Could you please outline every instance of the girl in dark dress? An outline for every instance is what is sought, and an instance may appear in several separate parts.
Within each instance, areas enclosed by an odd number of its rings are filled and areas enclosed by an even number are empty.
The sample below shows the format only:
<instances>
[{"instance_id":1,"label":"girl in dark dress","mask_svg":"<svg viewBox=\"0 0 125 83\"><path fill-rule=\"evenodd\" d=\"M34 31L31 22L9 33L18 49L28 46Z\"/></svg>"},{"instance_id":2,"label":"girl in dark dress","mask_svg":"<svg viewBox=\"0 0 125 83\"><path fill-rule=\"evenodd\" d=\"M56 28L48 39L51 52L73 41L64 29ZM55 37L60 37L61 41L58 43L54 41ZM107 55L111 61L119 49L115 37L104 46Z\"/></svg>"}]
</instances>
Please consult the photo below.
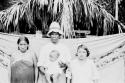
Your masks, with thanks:
<instances>
[{"instance_id":1,"label":"girl in dark dress","mask_svg":"<svg viewBox=\"0 0 125 83\"><path fill-rule=\"evenodd\" d=\"M37 83L37 79L38 71L36 64L37 63L37 59L35 53L32 51L30 51L29 46L29 42L28 38L23 36L24 37L20 37L17 42L18 46L18 50L13 53L11 59L11 83Z\"/></svg>"}]
</instances>

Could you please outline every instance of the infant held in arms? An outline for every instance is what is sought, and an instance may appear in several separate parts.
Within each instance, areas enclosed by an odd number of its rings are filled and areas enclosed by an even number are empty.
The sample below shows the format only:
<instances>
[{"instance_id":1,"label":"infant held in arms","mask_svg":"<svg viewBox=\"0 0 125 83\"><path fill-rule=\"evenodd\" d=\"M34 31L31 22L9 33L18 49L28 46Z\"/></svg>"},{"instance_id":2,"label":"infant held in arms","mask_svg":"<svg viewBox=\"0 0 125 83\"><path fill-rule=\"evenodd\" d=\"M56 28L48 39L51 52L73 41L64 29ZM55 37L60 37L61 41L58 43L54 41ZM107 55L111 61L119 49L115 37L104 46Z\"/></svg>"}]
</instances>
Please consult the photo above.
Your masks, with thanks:
<instances>
[{"instance_id":1,"label":"infant held in arms","mask_svg":"<svg viewBox=\"0 0 125 83\"><path fill-rule=\"evenodd\" d=\"M61 62L59 57L60 55L60 53L56 50L52 50L49 55L49 57L48 61L44 64L45 70L46 71L45 74L48 82L51 83L57 83L59 78L63 71L62 67L63 63L64 62Z\"/></svg>"}]
</instances>

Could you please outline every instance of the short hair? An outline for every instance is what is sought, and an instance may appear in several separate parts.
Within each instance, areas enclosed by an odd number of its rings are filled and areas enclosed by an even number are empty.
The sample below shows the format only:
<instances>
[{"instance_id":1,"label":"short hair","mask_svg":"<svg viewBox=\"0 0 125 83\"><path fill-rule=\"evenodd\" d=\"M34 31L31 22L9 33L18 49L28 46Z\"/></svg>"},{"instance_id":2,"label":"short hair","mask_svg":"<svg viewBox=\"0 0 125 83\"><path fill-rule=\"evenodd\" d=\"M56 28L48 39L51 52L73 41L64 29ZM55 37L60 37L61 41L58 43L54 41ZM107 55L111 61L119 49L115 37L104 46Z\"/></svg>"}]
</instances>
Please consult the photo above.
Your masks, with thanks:
<instances>
[{"instance_id":1,"label":"short hair","mask_svg":"<svg viewBox=\"0 0 125 83\"><path fill-rule=\"evenodd\" d=\"M82 48L85 50L86 50L87 54L86 58L87 57L90 55L90 51L89 50L85 45L82 44L78 46L77 51L78 52L79 49ZM78 56L77 54L75 55Z\"/></svg>"},{"instance_id":2,"label":"short hair","mask_svg":"<svg viewBox=\"0 0 125 83\"><path fill-rule=\"evenodd\" d=\"M19 37L19 39L17 40L17 44L18 44L22 41L25 41L29 46L29 39L27 37L23 36Z\"/></svg>"}]
</instances>

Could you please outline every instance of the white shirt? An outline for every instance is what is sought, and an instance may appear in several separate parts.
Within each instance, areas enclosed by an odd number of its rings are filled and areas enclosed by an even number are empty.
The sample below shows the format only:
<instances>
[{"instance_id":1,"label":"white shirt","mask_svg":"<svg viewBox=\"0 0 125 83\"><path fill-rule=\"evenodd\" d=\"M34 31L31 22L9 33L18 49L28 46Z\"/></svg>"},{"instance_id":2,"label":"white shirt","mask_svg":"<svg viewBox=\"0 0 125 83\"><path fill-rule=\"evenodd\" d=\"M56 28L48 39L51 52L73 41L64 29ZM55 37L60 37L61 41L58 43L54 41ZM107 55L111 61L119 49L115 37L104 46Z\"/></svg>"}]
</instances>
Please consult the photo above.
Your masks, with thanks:
<instances>
[{"instance_id":1,"label":"white shirt","mask_svg":"<svg viewBox=\"0 0 125 83\"><path fill-rule=\"evenodd\" d=\"M93 83L94 78L95 79L98 79L99 78L99 74L98 73L95 65L93 61L89 59L88 59L83 63L82 63L77 59L76 59L72 61L71 64L72 79L72 83Z\"/></svg>"}]
</instances>

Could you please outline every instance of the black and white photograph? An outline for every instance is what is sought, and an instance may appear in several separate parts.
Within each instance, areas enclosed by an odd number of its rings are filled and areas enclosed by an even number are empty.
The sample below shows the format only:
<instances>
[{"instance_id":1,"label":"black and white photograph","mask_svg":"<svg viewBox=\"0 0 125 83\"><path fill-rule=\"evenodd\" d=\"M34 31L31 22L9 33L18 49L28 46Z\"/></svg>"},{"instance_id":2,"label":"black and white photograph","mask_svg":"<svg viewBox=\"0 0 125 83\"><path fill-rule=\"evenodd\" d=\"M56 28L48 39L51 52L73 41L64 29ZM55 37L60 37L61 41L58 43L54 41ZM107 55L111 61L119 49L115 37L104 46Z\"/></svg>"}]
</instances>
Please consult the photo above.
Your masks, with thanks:
<instances>
[{"instance_id":1,"label":"black and white photograph","mask_svg":"<svg viewBox=\"0 0 125 83\"><path fill-rule=\"evenodd\" d=\"M125 5L125 0L0 0L0 83L125 83Z\"/></svg>"}]
</instances>

